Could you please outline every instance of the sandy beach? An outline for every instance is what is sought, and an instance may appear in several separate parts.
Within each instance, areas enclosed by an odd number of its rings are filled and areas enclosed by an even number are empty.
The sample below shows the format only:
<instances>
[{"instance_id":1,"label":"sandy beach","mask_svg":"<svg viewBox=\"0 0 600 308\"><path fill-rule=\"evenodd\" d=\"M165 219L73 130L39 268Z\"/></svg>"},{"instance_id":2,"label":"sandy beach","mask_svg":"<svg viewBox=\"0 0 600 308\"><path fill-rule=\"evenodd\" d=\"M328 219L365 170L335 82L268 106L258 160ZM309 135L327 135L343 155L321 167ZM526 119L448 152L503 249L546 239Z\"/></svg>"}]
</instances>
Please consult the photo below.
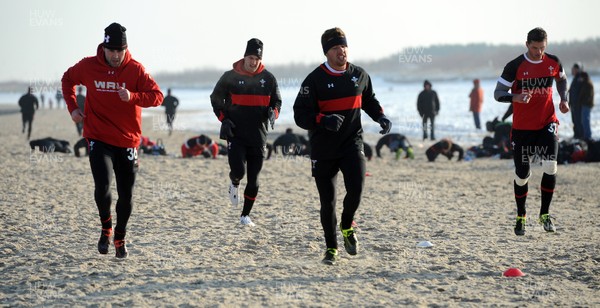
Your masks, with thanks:
<instances>
[{"instance_id":1,"label":"sandy beach","mask_svg":"<svg viewBox=\"0 0 600 308\"><path fill-rule=\"evenodd\" d=\"M276 156L265 162L260 178L260 191L251 216L257 227L239 228L240 207L233 207L226 196L229 170L226 158L213 159L142 155L134 195L134 208L128 228L129 259L116 260L112 246L108 255L99 255L96 246L101 227L93 197L93 181L87 159L68 154L32 152L21 130L21 114L0 111L0 180L2 189L0 195L0 306L83 306L102 307L207 306L216 307L257 306L356 307L429 306L433 307L530 306L600 307L600 222L596 221L600 208L598 188L598 163L559 165L556 191L551 209L558 232L549 235L538 225L540 166L533 166L528 202L529 223L526 236L514 236L513 161L488 158L465 162L441 160L429 164L423 152L432 143L414 140L416 159L396 161L389 151L367 163L368 173L363 200L356 219L361 250L356 257L344 252L342 236L338 234L342 261L334 267L321 264L325 246L320 222L318 197L307 158ZM39 110L35 116L32 139L51 137L68 140L73 145L79 138L66 110ZM199 132L154 130L151 121L145 121L143 135L164 140L168 154L179 155L181 143ZM527 274L517 278L502 277L502 273L513 266ZM343 182L338 178L338 218L344 193ZM374 145L380 136L368 134L365 139ZM431 241L432 248L417 248L420 241ZM113 214L117 195L113 182ZM214 132L201 132L216 138L216 127Z\"/></svg>"}]
</instances>

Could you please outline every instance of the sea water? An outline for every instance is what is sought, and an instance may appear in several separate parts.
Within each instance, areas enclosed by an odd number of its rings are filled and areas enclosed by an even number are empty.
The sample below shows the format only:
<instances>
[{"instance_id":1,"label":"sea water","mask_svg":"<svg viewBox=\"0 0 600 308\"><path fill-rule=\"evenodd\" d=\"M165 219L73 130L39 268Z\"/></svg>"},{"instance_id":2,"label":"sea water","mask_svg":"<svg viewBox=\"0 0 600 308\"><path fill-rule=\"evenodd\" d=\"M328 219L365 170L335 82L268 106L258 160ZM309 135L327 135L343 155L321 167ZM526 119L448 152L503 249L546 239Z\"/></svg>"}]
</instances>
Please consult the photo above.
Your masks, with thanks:
<instances>
[{"instance_id":1,"label":"sea water","mask_svg":"<svg viewBox=\"0 0 600 308\"><path fill-rule=\"evenodd\" d=\"M496 116L500 119L510 105L495 101L493 95L497 79L483 79L480 84L484 91L484 102L480 117L482 130L476 130L474 123L473 116L469 109L469 94L473 86L472 80L463 80L431 81L433 85L432 89L437 92L440 102L440 110L435 120L435 134L437 139L450 138L457 143L466 146L481 144L483 137L491 134L485 130L485 122L493 120ZM422 125L416 106L417 96L423 89L423 82L411 82L395 83L373 76L372 82L376 96L393 124L392 132L406 135L410 141L420 141L422 137ZM180 88L172 87L172 94L178 98L180 103L174 124L177 130L188 130L194 133L204 133L213 134L218 131L220 124L212 111L210 100L211 88ZM283 102L280 116L276 123L280 132L289 126L299 133L303 131L294 125L293 105L302 80L297 79L279 83ZM573 134L571 113L563 114L558 111L559 97L554 89L554 100L558 118L560 122L559 135L562 139L571 138ZM145 121L150 120L155 129L162 130L165 123L163 107L144 109L143 114ZM600 84L596 87L595 102L596 107L592 109L592 136L596 139L600 137ZM366 133L375 134L381 129L364 111L361 122ZM12 102L16 105L22 93L0 93L0 102L4 104ZM48 108L48 98L52 98L56 109L55 93L45 93L45 108ZM600 81L600 76L593 76L591 80ZM162 91L166 92L166 87L161 86Z\"/></svg>"}]
</instances>

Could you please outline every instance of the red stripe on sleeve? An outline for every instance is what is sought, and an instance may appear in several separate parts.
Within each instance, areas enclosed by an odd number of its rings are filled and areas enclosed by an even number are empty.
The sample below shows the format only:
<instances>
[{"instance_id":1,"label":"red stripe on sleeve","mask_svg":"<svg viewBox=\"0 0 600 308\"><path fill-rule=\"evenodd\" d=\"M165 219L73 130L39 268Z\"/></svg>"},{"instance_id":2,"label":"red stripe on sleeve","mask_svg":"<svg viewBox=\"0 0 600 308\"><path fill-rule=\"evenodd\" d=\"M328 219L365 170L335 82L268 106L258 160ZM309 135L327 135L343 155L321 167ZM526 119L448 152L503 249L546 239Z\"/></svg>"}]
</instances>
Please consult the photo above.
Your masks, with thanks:
<instances>
[{"instance_id":1,"label":"red stripe on sleeve","mask_svg":"<svg viewBox=\"0 0 600 308\"><path fill-rule=\"evenodd\" d=\"M320 124L321 120L324 115L325 114L320 113L318 115L317 113L316 119L316 123L319 124Z\"/></svg>"},{"instance_id":2,"label":"red stripe on sleeve","mask_svg":"<svg viewBox=\"0 0 600 308\"><path fill-rule=\"evenodd\" d=\"M337 99L319 101L319 107L321 112L328 112L357 109L360 109L362 105L362 95L357 95L359 96L354 96Z\"/></svg>"},{"instance_id":3,"label":"red stripe on sleeve","mask_svg":"<svg viewBox=\"0 0 600 308\"><path fill-rule=\"evenodd\" d=\"M235 94L231 94L231 100L233 105L250 106L269 106L270 98L270 96L260 95L247 95Z\"/></svg>"}]
</instances>

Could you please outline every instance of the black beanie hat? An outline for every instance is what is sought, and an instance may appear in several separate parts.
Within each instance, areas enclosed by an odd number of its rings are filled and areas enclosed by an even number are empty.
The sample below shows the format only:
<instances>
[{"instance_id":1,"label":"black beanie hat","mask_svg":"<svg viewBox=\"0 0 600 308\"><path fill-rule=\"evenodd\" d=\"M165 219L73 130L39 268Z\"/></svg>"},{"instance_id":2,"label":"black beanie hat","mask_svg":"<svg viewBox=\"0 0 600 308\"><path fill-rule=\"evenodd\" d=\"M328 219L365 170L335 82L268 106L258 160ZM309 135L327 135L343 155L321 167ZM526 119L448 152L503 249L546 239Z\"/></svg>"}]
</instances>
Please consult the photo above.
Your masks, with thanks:
<instances>
[{"instance_id":1,"label":"black beanie hat","mask_svg":"<svg viewBox=\"0 0 600 308\"><path fill-rule=\"evenodd\" d=\"M257 58L262 59L263 49L263 42L256 38L251 38L247 43L246 52L245 50L244 57L245 57L249 55L253 55L259 57Z\"/></svg>"},{"instance_id":2,"label":"black beanie hat","mask_svg":"<svg viewBox=\"0 0 600 308\"><path fill-rule=\"evenodd\" d=\"M123 50L127 48L126 28L117 23L113 23L103 30L105 30L104 41L103 46L106 48L116 50Z\"/></svg>"},{"instance_id":3,"label":"black beanie hat","mask_svg":"<svg viewBox=\"0 0 600 308\"><path fill-rule=\"evenodd\" d=\"M426 80L425 79L423 86L426 87L424 86L429 85L431 88L432 85L430 81Z\"/></svg>"},{"instance_id":4,"label":"black beanie hat","mask_svg":"<svg viewBox=\"0 0 600 308\"><path fill-rule=\"evenodd\" d=\"M347 46L347 41L344 33L341 29L336 27L337 28L332 28L327 30L322 34L321 38L321 42L324 54L326 54L328 50L337 45Z\"/></svg>"}]
</instances>

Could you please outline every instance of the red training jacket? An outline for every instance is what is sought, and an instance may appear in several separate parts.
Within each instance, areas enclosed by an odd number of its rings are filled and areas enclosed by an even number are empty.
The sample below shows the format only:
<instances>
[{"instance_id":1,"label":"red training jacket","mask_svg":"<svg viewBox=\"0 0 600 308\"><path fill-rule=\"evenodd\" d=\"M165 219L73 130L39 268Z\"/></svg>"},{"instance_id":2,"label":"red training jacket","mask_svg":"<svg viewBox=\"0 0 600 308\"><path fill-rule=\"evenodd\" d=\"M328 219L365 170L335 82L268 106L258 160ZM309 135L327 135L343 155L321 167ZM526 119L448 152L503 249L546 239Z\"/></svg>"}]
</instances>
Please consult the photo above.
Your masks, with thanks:
<instances>
[{"instance_id":1,"label":"red training jacket","mask_svg":"<svg viewBox=\"0 0 600 308\"><path fill-rule=\"evenodd\" d=\"M86 86L87 92L85 103L83 137L90 139L98 140L111 145L125 148L138 147L140 143L141 129L141 108L159 106L163 100L163 95L155 81L145 70L142 64L131 58L130 50L127 50L122 65L115 69L106 63L103 47L101 43L97 49L97 55L85 58L67 70L62 77L62 90L70 114L77 108L75 86L80 85ZM122 101L117 92L120 86L130 91L131 96L129 102Z\"/></svg>"}]
</instances>

